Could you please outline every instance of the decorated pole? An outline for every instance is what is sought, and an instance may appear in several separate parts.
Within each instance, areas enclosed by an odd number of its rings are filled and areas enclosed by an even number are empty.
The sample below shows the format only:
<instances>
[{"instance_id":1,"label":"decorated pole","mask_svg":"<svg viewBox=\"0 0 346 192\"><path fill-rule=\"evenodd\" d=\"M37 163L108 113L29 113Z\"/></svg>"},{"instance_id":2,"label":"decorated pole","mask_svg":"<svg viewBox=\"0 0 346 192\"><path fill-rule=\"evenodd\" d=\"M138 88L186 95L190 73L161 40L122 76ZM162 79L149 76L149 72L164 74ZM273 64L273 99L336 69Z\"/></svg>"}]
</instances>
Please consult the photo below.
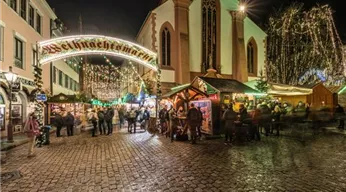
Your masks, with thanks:
<instances>
[{"instance_id":1,"label":"decorated pole","mask_svg":"<svg viewBox=\"0 0 346 192\"><path fill-rule=\"evenodd\" d=\"M161 96L161 69L159 68L158 59L159 58L156 58L156 62L158 66L157 75L157 89L156 93L157 91L156 100L156 119L158 118L158 114L160 99L159 99Z\"/></svg>"},{"instance_id":2,"label":"decorated pole","mask_svg":"<svg viewBox=\"0 0 346 192\"><path fill-rule=\"evenodd\" d=\"M37 117L39 124L39 126L43 126L43 116L44 102L42 101L37 100L37 95L42 93L43 91L42 87L43 85L42 76L42 72L41 65L39 59L39 47L37 42L36 47L36 61L34 65L34 74L35 80L34 78L35 86L35 92L34 90L35 96L34 102L35 106L35 112L34 112Z\"/></svg>"}]
</instances>

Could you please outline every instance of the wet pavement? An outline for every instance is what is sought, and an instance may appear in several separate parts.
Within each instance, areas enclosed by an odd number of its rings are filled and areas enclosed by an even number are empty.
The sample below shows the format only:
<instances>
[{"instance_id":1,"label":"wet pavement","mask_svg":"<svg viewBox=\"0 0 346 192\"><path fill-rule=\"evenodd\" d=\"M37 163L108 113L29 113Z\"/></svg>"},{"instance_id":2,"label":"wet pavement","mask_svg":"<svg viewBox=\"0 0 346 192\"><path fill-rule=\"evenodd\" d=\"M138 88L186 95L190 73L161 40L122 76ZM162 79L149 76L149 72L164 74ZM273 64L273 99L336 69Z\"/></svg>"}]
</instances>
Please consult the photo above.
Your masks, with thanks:
<instances>
[{"instance_id":1,"label":"wet pavement","mask_svg":"<svg viewBox=\"0 0 346 192\"><path fill-rule=\"evenodd\" d=\"M29 159L27 157L27 144L15 148L7 152L7 162L1 165L1 173L20 172L21 177L8 177L1 182L1 191L108 191L227 191L346 191L346 135L328 135L322 134L302 140L283 136L279 137L272 136L262 138L262 142L237 143L231 147L223 144L222 140L204 140L195 145L185 142L172 142L164 137L152 136L146 133L129 134L124 132L118 132L110 136L99 136L92 139L87 133L71 137L53 138L51 145L36 149L37 156Z\"/></svg>"}]
</instances>

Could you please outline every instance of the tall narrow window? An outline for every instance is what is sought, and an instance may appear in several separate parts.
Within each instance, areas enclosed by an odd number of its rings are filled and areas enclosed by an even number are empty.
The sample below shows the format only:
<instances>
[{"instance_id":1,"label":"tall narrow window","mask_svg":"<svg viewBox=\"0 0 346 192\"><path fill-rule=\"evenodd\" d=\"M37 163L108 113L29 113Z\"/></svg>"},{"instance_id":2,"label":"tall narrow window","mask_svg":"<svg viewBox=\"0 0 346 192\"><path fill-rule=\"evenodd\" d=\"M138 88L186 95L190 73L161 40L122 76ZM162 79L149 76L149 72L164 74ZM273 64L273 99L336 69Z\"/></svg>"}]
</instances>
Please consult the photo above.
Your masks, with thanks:
<instances>
[{"instance_id":1,"label":"tall narrow window","mask_svg":"<svg viewBox=\"0 0 346 192\"><path fill-rule=\"evenodd\" d=\"M41 17L37 12L36 17L36 30L40 35L41 33Z\"/></svg>"},{"instance_id":2,"label":"tall narrow window","mask_svg":"<svg viewBox=\"0 0 346 192\"><path fill-rule=\"evenodd\" d=\"M164 28L163 32L162 30L161 38L162 42L161 46L161 64L165 66L171 66L171 38L169 30L166 28Z\"/></svg>"},{"instance_id":3,"label":"tall narrow window","mask_svg":"<svg viewBox=\"0 0 346 192\"><path fill-rule=\"evenodd\" d=\"M52 71L53 69L52 73L53 83L56 84L56 76L57 70L55 66L53 66L53 67Z\"/></svg>"},{"instance_id":4,"label":"tall narrow window","mask_svg":"<svg viewBox=\"0 0 346 192\"><path fill-rule=\"evenodd\" d=\"M12 9L17 12L17 0L9 0L9 4Z\"/></svg>"},{"instance_id":5,"label":"tall narrow window","mask_svg":"<svg viewBox=\"0 0 346 192\"><path fill-rule=\"evenodd\" d=\"M32 72L34 72L34 66L38 65L37 64L37 51L33 49L32 54Z\"/></svg>"},{"instance_id":6,"label":"tall narrow window","mask_svg":"<svg viewBox=\"0 0 346 192\"><path fill-rule=\"evenodd\" d=\"M216 69L217 62L216 64L217 52L217 19L217 6L216 1L218 0L203 0L202 3L202 72L206 72L207 69L211 67L212 67Z\"/></svg>"},{"instance_id":7,"label":"tall narrow window","mask_svg":"<svg viewBox=\"0 0 346 192\"><path fill-rule=\"evenodd\" d=\"M63 86L63 74L61 70L59 70L59 85L62 86Z\"/></svg>"},{"instance_id":8,"label":"tall narrow window","mask_svg":"<svg viewBox=\"0 0 346 192\"><path fill-rule=\"evenodd\" d=\"M255 41L252 37L251 39L247 45L247 65L248 73L251 75L255 75L256 77L257 65L257 46Z\"/></svg>"},{"instance_id":9,"label":"tall narrow window","mask_svg":"<svg viewBox=\"0 0 346 192\"><path fill-rule=\"evenodd\" d=\"M69 78L67 74L65 74L65 88L69 88Z\"/></svg>"},{"instance_id":10,"label":"tall narrow window","mask_svg":"<svg viewBox=\"0 0 346 192\"><path fill-rule=\"evenodd\" d=\"M23 44L24 44L20 39L16 38L15 39L15 57L14 66L15 66L22 69L24 68L23 60L24 54L24 48Z\"/></svg>"},{"instance_id":11,"label":"tall narrow window","mask_svg":"<svg viewBox=\"0 0 346 192\"><path fill-rule=\"evenodd\" d=\"M4 51L4 27L0 25L0 61L3 61Z\"/></svg>"},{"instance_id":12,"label":"tall narrow window","mask_svg":"<svg viewBox=\"0 0 346 192\"><path fill-rule=\"evenodd\" d=\"M34 29L34 22L35 12L34 8L30 5L29 6L29 20L28 20L30 27L31 25Z\"/></svg>"},{"instance_id":13,"label":"tall narrow window","mask_svg":"<svg viewBox=\"0 0 346 192\"><path fill-rule=\"evenodd\" d=\"M20 14L23 19L26 20L27 14L27 0L21 0L20 3L21 1L20 8Z\"/></svg>"}]
</instances>

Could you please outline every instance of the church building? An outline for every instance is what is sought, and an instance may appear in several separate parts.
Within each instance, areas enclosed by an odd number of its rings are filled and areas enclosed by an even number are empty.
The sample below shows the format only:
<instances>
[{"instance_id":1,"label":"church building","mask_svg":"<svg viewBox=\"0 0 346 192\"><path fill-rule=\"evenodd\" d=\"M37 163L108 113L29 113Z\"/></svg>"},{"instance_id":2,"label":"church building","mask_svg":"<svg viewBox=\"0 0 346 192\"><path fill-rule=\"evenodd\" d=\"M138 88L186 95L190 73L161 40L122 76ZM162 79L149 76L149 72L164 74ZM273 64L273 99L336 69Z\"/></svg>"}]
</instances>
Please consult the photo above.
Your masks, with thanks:
<instances>
[{"instance_id":1,"label":"church building","mask_svg":"<svg viewBox=\"0 0 346 192\"><path fill-rule=\"evenodd\" d=\"M136 39L138 43L151 50L158 53L163 92L169 88L181 84L189 83L197 76L202 76L206 74L208 69L213 69L224 78L228 78L235 79L241 82L246 82L255 79L260 75L260 71L264 70L265 62L265 45L266 33L247 17L246 10L246 5L242 5L238 0L161 0L160 5L149 13L138 34ZM138 70L144 75L147 69L143 68Z\"/></svg>"}]
</instances>

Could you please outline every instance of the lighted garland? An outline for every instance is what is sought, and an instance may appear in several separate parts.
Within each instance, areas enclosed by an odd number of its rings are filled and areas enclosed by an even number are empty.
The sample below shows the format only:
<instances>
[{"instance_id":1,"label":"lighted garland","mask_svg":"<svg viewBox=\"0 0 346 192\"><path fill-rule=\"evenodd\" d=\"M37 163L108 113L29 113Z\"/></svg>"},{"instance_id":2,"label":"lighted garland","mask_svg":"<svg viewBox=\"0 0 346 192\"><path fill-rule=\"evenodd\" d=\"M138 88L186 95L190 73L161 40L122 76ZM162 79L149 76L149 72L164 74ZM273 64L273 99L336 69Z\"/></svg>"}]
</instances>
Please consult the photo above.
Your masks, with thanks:
<instances>
[{"instance_id":1,"label":"lighted garland","mask_svg":"<svg viewBox=\"0 0 346 192\"><path fill-rule=\"evenodd\" d=\"M342 43L335 26L331 9L328 5L322 6L317 6L308 11L303 11L303 4L294 4L282 12L270 18L267 32L268 36L267 41L267 62L266 69L268 81L272 82L295 85L298 84L308 84L322 82L331 85L336 85L342 83L345 78L345 69L344 54L342 48ZM323 75L321 75L320 71L323 71Z\"/></svg>"},{"instance_id":2,"label":"lighted garland","mask_svg":"<svg viewBox=\"0 0 346 192\"><path fill-rule=\"evenodd\" d=\"M39 65L35 65L34 68L34 74L35 80L34 78L35 86L35 98L34 102L35 106L35 112L34 112L37 117L39 124L39 126L43 126L43 110L45 106L44 103L45 102L39 101L36 99L37 95L43 93L43 87L42 74L42 70L40 66Z\"/></svg>"}]
</instances>

